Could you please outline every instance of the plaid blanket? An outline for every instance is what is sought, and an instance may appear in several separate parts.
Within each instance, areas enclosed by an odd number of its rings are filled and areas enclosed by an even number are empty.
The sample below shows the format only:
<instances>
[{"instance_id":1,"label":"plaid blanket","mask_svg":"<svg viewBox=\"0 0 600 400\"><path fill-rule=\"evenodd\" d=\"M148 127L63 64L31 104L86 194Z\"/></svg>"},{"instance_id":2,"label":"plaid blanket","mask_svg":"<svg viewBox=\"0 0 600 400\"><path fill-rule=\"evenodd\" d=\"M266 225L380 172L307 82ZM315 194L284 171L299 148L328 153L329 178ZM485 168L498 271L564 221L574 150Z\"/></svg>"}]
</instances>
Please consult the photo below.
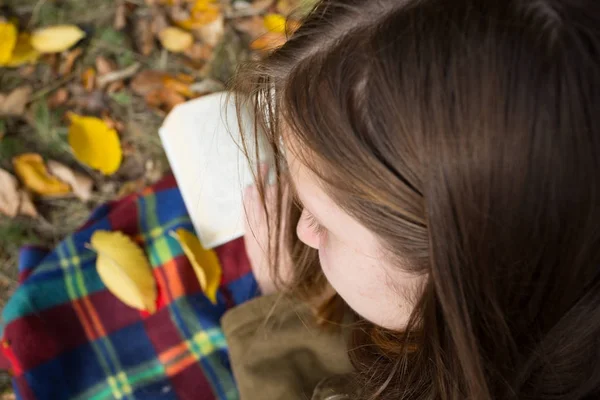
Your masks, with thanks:
<instances>
[{"instance_id":1,"label":"plaid blanket","mask_svg":"<svg viewBox=\"0 0 600 400\"><path fill-rule=\"evenodd\" d=\"M255 296L258 290L245 253L243 239L235 240L215 249L223 269L223 275L215 306L203 294L193 270L180 245L168 232L180 228L193 229L174 179L169 177L152 187L97 209L82 228L65 239L52 252L29 247L22 251L19 264L20 285L3 311L1 348L4 366L10 368L16 394L19 399L77 399L86 400L117 399L237 399L238 394L229 363L226 343L219 322L226 310ZM158 289L158 311L152 315L130 308L121 302L106 289L95 268L96 253L86 247L93 232L100 229L120 231L133 238L145 251L152 266Z\"/></svg>"}]
</instances>

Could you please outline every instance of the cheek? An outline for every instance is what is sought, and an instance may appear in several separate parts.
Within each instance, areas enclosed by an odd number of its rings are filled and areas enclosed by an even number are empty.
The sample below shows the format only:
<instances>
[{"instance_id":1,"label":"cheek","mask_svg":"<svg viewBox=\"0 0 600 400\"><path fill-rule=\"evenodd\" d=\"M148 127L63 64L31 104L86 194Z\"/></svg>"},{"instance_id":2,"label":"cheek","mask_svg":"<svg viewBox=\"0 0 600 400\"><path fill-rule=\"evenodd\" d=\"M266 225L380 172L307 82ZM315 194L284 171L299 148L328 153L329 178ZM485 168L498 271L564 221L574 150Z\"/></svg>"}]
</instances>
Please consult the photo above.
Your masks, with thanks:
<instances>
[{"instance_id":1,"label":"cheek","mask_svg":"<svg viewBox=\"0 0 600 400\"><path fill-rule=\"evenodd\" d=\"M386 272L380 262L357 252L352 249L330 240L326 245L322 243L319 257L323 272L331 285L350 307L360 315L370 321L380 326L390 329L401 329L405 326L413 307L392 287L392 281L402 287L404 282L391 277Z\"/></svg>"}]
</instances>

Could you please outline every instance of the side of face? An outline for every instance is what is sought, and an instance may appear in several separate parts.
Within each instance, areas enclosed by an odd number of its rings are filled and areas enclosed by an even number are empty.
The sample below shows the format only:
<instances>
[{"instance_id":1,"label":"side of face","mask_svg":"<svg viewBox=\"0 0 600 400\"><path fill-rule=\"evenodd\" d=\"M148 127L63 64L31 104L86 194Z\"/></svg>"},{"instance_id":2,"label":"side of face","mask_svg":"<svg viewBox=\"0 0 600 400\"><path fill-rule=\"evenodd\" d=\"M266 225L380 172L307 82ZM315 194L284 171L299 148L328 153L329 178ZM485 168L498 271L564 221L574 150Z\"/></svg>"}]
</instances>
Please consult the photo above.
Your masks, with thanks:
<instances>
[{"instance_id":1,"label":"side of face","mask_svg":"<svg viewBox=\"0 0 600 400\"><path fill-rule=\"evenodd\" d=\"M405 327L413 307L410 299L423 278L411 274L387 260L375 234L366 228L335 204L320 186L318 178L295 156L293 151L287 151L286 155L291 179L298 197L304 208L301 218L297 226L297 237L307 245L318 250L321 267L330 284L352 309L360 315L375 324L390 329L401 329Z\"/></svg>"}]
</instances>

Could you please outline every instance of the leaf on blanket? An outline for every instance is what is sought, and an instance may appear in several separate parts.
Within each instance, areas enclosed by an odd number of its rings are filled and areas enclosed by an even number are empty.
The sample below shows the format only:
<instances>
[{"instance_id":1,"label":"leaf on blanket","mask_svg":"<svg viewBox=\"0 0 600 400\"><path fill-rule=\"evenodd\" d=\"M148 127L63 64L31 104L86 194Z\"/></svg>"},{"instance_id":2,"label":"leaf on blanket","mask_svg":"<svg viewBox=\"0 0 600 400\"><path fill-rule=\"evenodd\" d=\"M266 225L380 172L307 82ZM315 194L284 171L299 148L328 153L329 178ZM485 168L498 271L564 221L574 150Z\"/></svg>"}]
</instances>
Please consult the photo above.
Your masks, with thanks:
<instances>
[{"instance_id":1,"label":"leaf on blanket","mask_svg":"<svg viewBox=\"0 0 600 400\"><path fill-rule=\"evenodd\" d=\"M12 160L15 172L26 187L35 193L44 196L59 196L71 193L70 185L49 174L43 159L39 154L33 153L26 153L15 157Z\"/></svg>"},{"instance_id":2,"label":"leaf on blanket","mask_svg":"<svg viewBox=\"0 0 600 400\"><path fill-rule=\"evenodd\" d=\"M222 270L219 260L215 252L211 250L204 249L196 235L189 231L184 229L179 229L172 233L180 244L189 261L192 265L201 287L207 297L213 304L217 304L217 291L221 282Z\"/></svg>"},{"instance_id":3,"label":"leaf on blanket","mask_svg":"<svg viewBox=\"0 0 600 400\"><path fill-rule=\"evenodd\" d=\"M156 305L157 291L155 279L150 266L143 251L132 239L120 232L96 231L91 238L91 246L98 254L96 264L98 274L110 292L128 306L153 313L156 311Z\"/></svg>"},{"instance_id":4,"label":"leaf on blanket","mask_svg":"<svg viewBox=\"0 0 600 400\"><path fill-rule=\"evenodd\" d=\"M119 169L122 159L122 150L119 137L115 129L112 129L104 122L100 118L70 114L71 123L68 134L68 141L72 149L77 160L85 165L89 166L100 171L106 175L112 175Z\"/></svg>"}]
</instances>

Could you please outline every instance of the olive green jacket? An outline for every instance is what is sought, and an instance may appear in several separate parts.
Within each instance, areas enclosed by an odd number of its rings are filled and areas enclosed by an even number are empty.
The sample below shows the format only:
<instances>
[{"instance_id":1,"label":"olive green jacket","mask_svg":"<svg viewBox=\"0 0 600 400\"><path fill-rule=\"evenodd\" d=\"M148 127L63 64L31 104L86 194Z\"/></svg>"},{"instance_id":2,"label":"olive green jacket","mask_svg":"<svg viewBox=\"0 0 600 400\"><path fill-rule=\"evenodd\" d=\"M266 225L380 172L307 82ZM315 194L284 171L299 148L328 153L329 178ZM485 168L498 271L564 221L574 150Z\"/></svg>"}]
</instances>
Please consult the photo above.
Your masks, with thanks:
<instances>
[{"instance_id":1,"label":"olive green jacket","mask_svg":"<svg viewBox=\"0 0 600 400\"><path fill-rule=\"evenodd\" d=\"M276 400L280 399L293 400L340 400L351 398L343 390L347 383L345 375L353 371L347 356L344 334L327 332L317 326L314 316L307 306L275 295L257 298L228 311L222 319L222 325L228 344L234 374L242 400Z\"/></svg>"}]
</instances>

